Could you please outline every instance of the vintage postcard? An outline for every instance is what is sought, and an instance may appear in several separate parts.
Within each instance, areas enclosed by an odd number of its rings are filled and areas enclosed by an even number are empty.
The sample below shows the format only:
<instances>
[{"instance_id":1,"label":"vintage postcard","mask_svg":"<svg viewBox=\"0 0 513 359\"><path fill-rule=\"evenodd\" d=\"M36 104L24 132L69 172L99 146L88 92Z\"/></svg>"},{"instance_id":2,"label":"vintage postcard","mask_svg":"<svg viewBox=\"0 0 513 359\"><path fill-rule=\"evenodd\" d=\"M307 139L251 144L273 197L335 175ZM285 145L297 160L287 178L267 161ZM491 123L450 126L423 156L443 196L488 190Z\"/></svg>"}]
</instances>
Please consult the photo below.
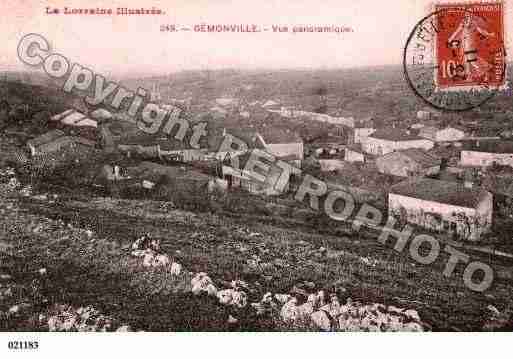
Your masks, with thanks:
<instances>
[{"instance_id":1,"label":"vintage postcard","mask_svg":"<svg viewBox=\"0 0 513 359\"><path fill-rule=\"evenodd\" d=\"M194 356L212 355L214 346L232 349L231 355L280 347L286 355L331 355L332 346L315 340L334 340L356 356L364 355L355 343L378 355L398 339L417 350L430 332L448 332L441 339L457 338L452 332L510 332L513 328L513 103L509 66L513 27L513 0L288 1L164 0L149 1L3 0L0 4L0 230L0 345L8 357L18 352L52 353L104 349L106 337L129 354L153 355L169 353L162 345L195 347ZM269 332L271 336L234 336L224 345L203 332ZM474 348L480 341L464 344L428 345L432 348L466 348L472 356L491 345ZM364 336L363 332L396 332L391 336Z\"/></svg>"}]
</instances>

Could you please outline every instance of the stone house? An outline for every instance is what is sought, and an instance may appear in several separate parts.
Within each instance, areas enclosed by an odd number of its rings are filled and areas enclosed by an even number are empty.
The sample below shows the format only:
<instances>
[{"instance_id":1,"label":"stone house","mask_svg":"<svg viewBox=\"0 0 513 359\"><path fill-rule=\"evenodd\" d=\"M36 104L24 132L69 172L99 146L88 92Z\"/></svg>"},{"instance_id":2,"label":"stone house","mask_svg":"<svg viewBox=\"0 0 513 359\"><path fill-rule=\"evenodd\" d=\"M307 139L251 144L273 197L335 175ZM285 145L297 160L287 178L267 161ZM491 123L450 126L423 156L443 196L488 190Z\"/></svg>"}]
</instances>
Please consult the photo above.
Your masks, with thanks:
<instances>
[{"instance_id":1,"label":"stone house","mask_svg":"<svg viewBox=\"0 0 513 359\"><path fill-rule=\"evenodd\" d=\"M464 239L477 240L481 234L489 229L492 223L493 207L493 197L491 193L479 187L468 188L459 183L416 177L392 186L389 191L388 200L389 216L433 230L452 234Z\"/></svg>"},{"instance_id":2,"label":"stone house","mask_svg":"<svg viewBox=\"0 0 513 359\"><path fill-rule=\"evenodd\" d=\"M362 148L366 153L379 156L396 151L411 148L418 148L426 150L433 148L435 142L415 135L410 132L394 128L388 129L380 129L376 131L363 140L362 144Z\"/></svg>"},{"instance_id":3,"label":"stone house","mask_svg":"<svg viewBox=\"0 0 513 359\"><path fill-rule=\"evenodd\" d=\"M280 192L276 187L277 182L283 171L281 168L276 165L272 164L269 165L269 170L264 175L265 181L263 182L259 181L254 172L245 170L246 164L250 157L251 153L250 151L240 154L230 155L222 162L222 179L226 181L229 188L241 188L253 194L274 195L278 195L282 193L287 192L290 187L289 182Z\"/></svg>"},{"instance_id":4,"label":"stone house","mask_svg":"<svg viewBox=\"0 0 513 359\"><path fill-rule=\"evenodd\" d=\"M346 147L344 156L344 160L348 162L365 162L365 154L360 144L355 144Z\"/></svg>"},{"instance_id":5,"label":"stone house","mask_svg":"<svg viewBox=\"0 0 513 359\"><path fill-rule=\"evenodd\" d=\"M62 130L55 129L47 132L28 141L26 144L32 156L36 155L40 150L40 146L47 143L51 142L59 138L67 136Z\"/></svg>"},{"instance_id":6,"label":"stone house","mask_svg":"<svg viewBox=\"0 0 513 359\"><path fill-rule=\"evenodd\" d=\"M27 146L32 156L48 154L55 152L67 147L84 146L93 148L95 146L95 142L79 136L67 136L63 131L57 130L52 130L31 140L27 141Z\"/></svg>"},{"instance_id":7,"label":"stone house","mask_svg":"<svg viewBox=\"0 0 513 359\"><path fill-rule=\"evenodd\" d=\"M360 120L354 122L354 125L350 132L352 136L349 143L356 144L362 143L367 137L376 131L373 121L370 117L369 119Z\"/></svg>"},{"instance_id":8,"label":"stone house","mask_svg":"<svg viewBox=\"0 0 513 359\"><path fill-rule=\"evenodd\" d=\"M513 167L513 141L497 140L479 140L475 141L469 141L465 142L461 151L460 160L460 165L467 167L487 167L491 166L495 163L501 165Z\"/></svg>"},{"instance_id":9,"label":"stone house","mask_svg":"<svg viewBox=\"0 0 513 359\"><path fill-rule=\"evenodd\" d=\"M421 149L411 148L390 153L376 158L375 162L379 172L385 174L403 177L424 176L436 175L440 171L441 159Z\"/></svg>"},{"instance_id":10,"label":"stone house","mask_svg":"<svg viewBox=\"0 0 513 359\"><path fill-rule=\"evenodd\" d=\"M462 140L465 136L465 132L462 130L454 127L450 127L440 128L433 126L423 126L419 132L419 136L436 142L445 142L458 141Z\"/></svg>"}]
</instances>

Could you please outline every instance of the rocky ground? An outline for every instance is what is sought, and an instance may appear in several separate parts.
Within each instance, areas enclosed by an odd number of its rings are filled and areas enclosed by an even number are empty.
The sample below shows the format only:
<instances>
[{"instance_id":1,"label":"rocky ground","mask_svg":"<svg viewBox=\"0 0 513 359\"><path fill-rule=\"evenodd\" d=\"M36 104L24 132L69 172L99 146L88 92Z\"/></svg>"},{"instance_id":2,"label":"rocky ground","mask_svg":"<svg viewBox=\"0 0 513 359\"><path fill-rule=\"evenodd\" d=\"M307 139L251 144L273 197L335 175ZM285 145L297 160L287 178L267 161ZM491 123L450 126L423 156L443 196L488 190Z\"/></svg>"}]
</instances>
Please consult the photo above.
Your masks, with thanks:
<instances>
[{"instance_id":1,"label":"rocky ground","mask_svg":"<svg viewBox=\"0 0 513 359\"><path fill-rule=\"evenodd\" d=\"M60 193L40 192L20 182L12 170L4 168L1 175L0 208L0 330L114 331L119 330L168 331L209 330L339 330L347 331L504 330L510 330L511 282L504 279L496 280L492 288L484 293L475 293L465 288L461 279L461 267L453 278L445 278L442 273L447 257L429 266L418 265L405 255L400 255L363 234L354 237L323 235L311 228L281 226L248 216L236 217L182 211L165 202L95 198L76 200ZM143 236L149 236L159 243L158 247L139 248L134 242Z\"/></svg>"}]
</instances>

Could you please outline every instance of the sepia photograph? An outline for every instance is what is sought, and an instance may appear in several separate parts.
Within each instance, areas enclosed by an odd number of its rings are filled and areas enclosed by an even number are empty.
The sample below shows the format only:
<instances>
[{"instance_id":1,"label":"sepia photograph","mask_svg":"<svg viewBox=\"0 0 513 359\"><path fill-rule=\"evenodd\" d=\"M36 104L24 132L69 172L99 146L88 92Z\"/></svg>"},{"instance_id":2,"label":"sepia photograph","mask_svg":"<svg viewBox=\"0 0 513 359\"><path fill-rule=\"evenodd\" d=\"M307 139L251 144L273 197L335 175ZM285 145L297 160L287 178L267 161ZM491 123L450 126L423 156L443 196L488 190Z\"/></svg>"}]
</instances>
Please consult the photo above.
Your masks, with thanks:
<instances>
[{"instance_id":1,"label":"sepia photograph","mask_svg":"<svg viewBox=\"0 0 513 359\"><path fill-rule=\"evenodd\" d=\"M473 357L496 341L507 343L513 324L513 108L509 52L513 41L513 1L491 0L290 1L172 0L165 1L1 0L0 41L0 356L9 358L21 352L50 357L100 350L98 355L139 355L209 356L270 355L306 357L331 355L381 356L410 347L408 355L432 357L445 347ZM501 355L505 352L483 351L484 355Z\"/></svg>"}]
</instances>

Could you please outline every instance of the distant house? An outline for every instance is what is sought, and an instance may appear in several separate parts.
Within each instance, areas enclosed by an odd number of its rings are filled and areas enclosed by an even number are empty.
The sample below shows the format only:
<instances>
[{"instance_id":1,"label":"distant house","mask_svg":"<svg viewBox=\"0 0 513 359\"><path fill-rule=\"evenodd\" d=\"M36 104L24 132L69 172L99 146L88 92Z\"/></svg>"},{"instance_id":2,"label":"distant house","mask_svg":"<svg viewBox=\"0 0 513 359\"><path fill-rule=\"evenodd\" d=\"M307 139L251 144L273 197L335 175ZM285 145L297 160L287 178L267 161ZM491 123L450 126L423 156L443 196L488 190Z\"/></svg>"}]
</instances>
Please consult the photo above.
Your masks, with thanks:
<instances>
[{"instance_id":1,"label":"distant house","mask_svg":"<svg viewBox=\"0 0 513 359\"><path fill-rule=\"evenodd\" d=\"M75 148L73 147L82 146L92 148L95 146L95 142L82 137L74 136L65 136L39 146L38 152L42 154L48 153L55 152L63 148L68 147Z\"/></svg>"},{"instance_id":2,"label":"distant house","mask_svg":"<svg viewBox=\"0 0 513 359\"><path fill-rule=\"evenodd\" d=\"M132 180L137 179L142 187L150 189L154 187L158 184L163 184L172 190L179 191L183 194L194 194L195 196L207 193L213 191L218 185L216 179L201 172L177 166L167 166L147 161L143 161L135 167L128 167L126 171L127 175Z\"/></svg>"},{"instance_id":3,"label":"distant house","mask_svg":"<svg viewBox=\"0 0 513 359\"><path fill-rule=\"evenodd\" d=\"M280 110L281 112L281 106L279 102L272 100L268 100L261 106L264 108L268 110Z\"/></svg>"},{"instance_id":4,"label":"distant house","mask_svg":"<svg viewBox=\"0 0 513 359\"><path fill-rule=\"evenodd\" d=\"M423 126L419 132L419 136L436 142L443 142L458 141L462 140L465 136L465 132L463 130L452 127L439 128L432 126Z\"/></svg>"},{"instance_id":5,"label":"distant house","mask_svg":"<svg viewBox=\"0 0 513 359\"><path fill-rule=\"evenodd\" d=\"M101 126L100 124L99 141L101 146L106 153L110 153L114 151L115 149L115 143L116 139L119 139L119 136L114 135L107 124L102 124Z\"/></svg>"},{"instance_id":6,"label":"distant house","mask_svg":"<svg viewBox=\"0 0 513 359\"><path fill-rule=\"evenodd\" d=\"M394 152L378 157L375 162L379 172L385 174L403 177L424 176L434 175L440 172L441 159L421 149L413 148Z\"/></svg>"},{"instance_id":7,"label":"distant house","mask_svg":"<svg viewBox=\"0 0 513 359\"><path fill-rule=\"evenodd\" d=\"M419 110L417 113L417 119L422 120L429 120L431 117L431 112L429 111Z\"/></svg>"},{"instance_id":8,"label":"distant house","mask_svg":"<svg viewBox=\"0 0 513 359\"><path fill-rule=\"evenodd\" d=\"M269 129L263 128L255 129L225 128L221 136L217 136L216 140L209 139L211 148L215 151L217 151L216 155L219 159L223 159L227 153L219 152L220 146L226 136L233 136L245 143L248 149L261 149L273 155L277 158L282 160L286 159L290 162L294 162L299 167L304 157L304 147L302 138L295 132L288 129L273 128ZM231 154L240 154L246 152L233 150Z\"/></svg>"},{"instance_id":9,"label":"distant house","mask_svg":"<svg viewBox=\"0 0 513 359\"><path fill-rule=\"evenodd\" d=\"M67 135L63 131L56 129L56 130L52 130L41 135L33 139L29 140L26 144L32 156L36 155L40 151L40 147L44 144L49 143Z\"/></svg>"},{"instance_id":10,"label":"distant house","mask_svg":"<svg viewBox=\"0 0 513 359\"><path fill-rule=\"evenodd\" d=\"M482 186L491 192L495 195L499 195L504 197L513 198L513 174L507 175L489 175L485 177L482 181Z\"/></svg>"},{"instance_id":11,"label":"distant house","mask_svg":"<svg viewBox=\"0 0 513 359\"><path fill-rule=\"evenodd\" d=\"M120 181L118 180L128 179L128 177L124 176L120 167L121 166L115 165L110 165L106 164L101 167L101 168L100 172L96 178L96 180L102 184L106 181Z\"/></svg>"},{"instance_id":12,"label":"distant house","mask_svg":"<svg viewBox=\"0 0 513 359\"><path fill-rule=\"evenodd\" d=\"M365 162L365 154L362 148L361 144L353 144L355 145L348 146L346 147L345 152L344 160L350 162Z\"/></svg>"},{"instance_id":13,"label":"distant house","mask_svg":"<svg viewBox=\"0 0 513 359\"><path fill-rule=\"evenodd\" d=\"M119 151L129 157L135 156L146 159L157 159L184 162L200 161L205 158L207 151L204 149L196 149L187 147L185 143L167 138L156 138L150 141L146 141L141 139L121 140L117 147Z\"/></svg>"},{"instance_id":14,"label":"distant house","mask_svg":"<svg viewBox=\"0 0 513 359\"><path fill-rule=\"evenodd\" d=\"M495 163L501 165L513 167L513 141L497 140L480 140L476 141L467 141L465 142L461 151L460 166L477 167L489 167Z\"/></svg>"},{"instance_id":15,"label":"distant house","mask_svg":"<svg viewBox=\"0 0 513 359\"><path fill-rule=\"evenodd\" d=\"M438 127L439 125L439 121L435 120L427 119L423 119L411 125L410 128L415 130L419 130L422 128L427 126L432 127Z\"/></svg>"},{"instance_id":16,"label":"distant house","mask_svg":"<svg viewBox=\"0 0 513 359\"><path fill-rule=\"evenodd\" d=\"M63 125L81 127L90 127L97 128L97 121L92 119L88 117L84 114L80 112L73 109L69 109L59 114L52 116L51 119L53 121L60 121Z\"/></svg>"},{"instance_id":17,"label":"distant house","mask_svg":"<svg viewBox=\"0 0 513 359\"><path fill-rule=\"evenodd\" d=\"M156 144L151 144L121 143L116 146L120 152L124 154L128 157L131 158L135 156L146 159L152 159L159 158L160 152L160 146Z\"/></svg>"},{"instance_id":18,"label":"distant house","mask_svg":"<svg viewBox=\"0 0 513 359\"><path fill-rule=\"evenodd\" d=\"M239 101L237 99L233 98L217 98L215 101L217 105L225 107L228 106L234 106L238 105Z\"/></svg>"},{"instance_id":19,"label":"distant house","mask_svg":"<svg viewBox=\"0 0 513 359\"><path fill-rule=\"evenodd\" d=\"M451 233L466 239L478 239L481 234L490 228L492 222L493 208L493 197L491 193L481 188L468 188L459 183L442 181L425 178L413 178L395 185L390 188L388 199L389 216L394 217L429 229Z\"/></svg>"},{"instance_id":20,"label":"distant house","mask_svg":"<svg viewBox=\"0 0 513 359\"><path fill-rule=\"evenodd\" d=\"M206 155L207 151L206 149L202 149L188 148L183 142L177 141L167 141L159 144L159 158L173 158L180 162L187 162L200 161L204 160Z\"/></svg>"},{"instance_id":21,"label":"distant house","mask_svg":"<svg viewBox=\"0 0 513 359\"><path fill-rule=\"evenodd\" d=\"M410 132L393 128L388 129L379 129L367 137L362 143L362 148L367 153L375 155L383 155L392 152L412 148L418 148L426 150L433 148L435 142L412 134Z\"/></svg>"},{"instance_id":22,"label":"distant house","mask_svg":"<svg viewBox=\"0 0 513 359\"><path fill-rule=\"evenodd\" d=\"M99 108L90 113L90 115L93 119L101 121L104 120L108 120L113 118L113 116L111 112L105 109L101 108Z\"/></svg>"},{"instance_id":23,"label":"distant house","mask_svg":"<svg viewBox=\"0 0 513 359\"><path fill-rule=\"evenodd\" d=\"M85 138L76 136L67 136L63 131L57 130L52 130L31 140L27 141L27 145L32 156L48 154L51 153L56 152L66 147L73 147L77 145L81 145L89 147L94 147L96 143Z\"/></svg>"},{"instance_id":24,"label":"distant house","mask_svg":"<svg viewBox=\"0 0 513 359\"><path fill-rule=\"evenodd\" d=\"M233 155L245 153L249 149L265 149L265 143L257 131L253 129L229 128L223 128L219 131L210 133L207 139L208 143L208 158L214 158L221 161L226 158L228 154ZM222 146L225 141L231 139L227 136L232 136L233 143L239 143L235 139L242 141L248 147L240 149L235 146L235 148L223 149Z\"/></svg>"},{"instance_id":25,"label":"distant house","mask_svg":"<svg viewBox=\"0 0 513 359\"><path fill-rule=\"evenodd\" d=\"M214 114L212 115L224 116L228 114L228 111L223 108L219 106L215 106L210 109L210 111Z\"/></svg>"},{"instance_id":26,"label":"distant house","mask_svg":"<svg viewBox=\"0 0 513 359\"><path fill-rule=\"evenodd\" d=\"M52 116L51 119L53 121L59 121L69 115L75 112L75 110L73 109L69 109L63 112Z\"/></svg>"},{"instance_id":27,"label":"distant house","mask_svg":"<svg viewBox=\"0 0 513 359\"><path fill-rule=\"evenodd\" d=\"M431 108L424 108L418 111L417 112L417 119L422 120L430 120L437 116L441 115L440 114L439 112L434 110Z\"/></svg>"},{"instance_id":28,"label":"distant house","mask_svg":"<svg viewBox=\"0 0 513 359\"><path fill-rule=\"evenodd\" d=\"M319 161L320 167L322 172L329 172L341 170L344 168L345 164L344 160L338 159L319 159Z\"/></svg>"},{"instance_id":29,"label":"distant house","mask_svg":"<svg viewBox=\"0 0 513 359\"><path fill-rule=\"evenodd\" d=\"M264 175L265 181L262 183L254 172L245 170L245 166L251 155L251 151L246 152L246 153L229 156L223 161L222 168L222 177L227 183L229 188L241 188L253 194L274 195L278 195L289 190L289 183L287 183L283 189L277 187L277 182L283 172L282 168L270 163L268 172ZM235 162L237 165L233 166Z\"/></svg>"},{"instance_id":30,"label":"distant house","mask_svg":"<svg viewBox=\"0 0 513 359\"><path fill-rule=\"evenodd\" d=\"M259 134L266 150L278 158L287 158L289 162L293 162L299 167L304 157L304 146L302 138L292 130L273 129L271 130L261 131Z\"/></svg>"},{"instance_id":31,"label":"distant house","mask_svg":"<svg viewBox=\"0 0 513 359\"><path fill-rule=\"evenodd\" d=\"M281 116L288 118L300 118L313 121L324 122L336 125L341 125L349 127L354 127L354 119L351 117L336 117L323 113L313 112L282 107L280 110L276 110L268 109L269 111L281 114Z\"/></svg>"},{"instance_id":32,"label":"distant house","mask_svg":"<svg viewBox=\"0 0 513 359\"><path fill-rule=\"evenodd\" d=\"M352 129L352 143L356 144L361 143L370 135L376 131L372 119L368 119L357 121L355 121L354 126Z\"/></svg>"}]
</instances>

